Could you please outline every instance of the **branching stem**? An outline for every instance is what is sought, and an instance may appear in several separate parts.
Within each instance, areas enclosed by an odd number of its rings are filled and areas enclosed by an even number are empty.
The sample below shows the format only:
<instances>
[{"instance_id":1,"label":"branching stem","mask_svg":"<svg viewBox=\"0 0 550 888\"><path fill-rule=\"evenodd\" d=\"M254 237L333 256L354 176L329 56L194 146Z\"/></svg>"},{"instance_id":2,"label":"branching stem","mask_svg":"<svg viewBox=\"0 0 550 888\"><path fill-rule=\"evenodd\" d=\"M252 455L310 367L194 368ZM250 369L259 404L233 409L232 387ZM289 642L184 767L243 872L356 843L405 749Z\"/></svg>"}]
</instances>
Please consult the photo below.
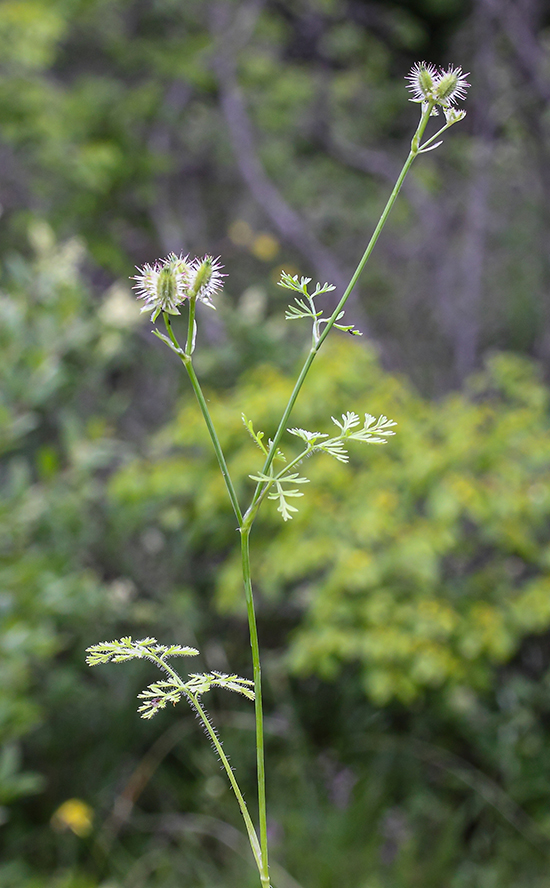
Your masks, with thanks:
<instances>
[{"instance_id":1,"label":"branching stem","mask_svg":"<svg viewBox=\"0 0 550 888\"><path fill-rule=\"evenodd\" d=\"M196 696L188 695L216 749L238 801L245 823L253 853L258 867L262 888L270 888L268 865L267 829L263 715L260 654L251 575L249 542L251 529L261 503L275 480L286 473L310 452L310 446L269 482L263 481L258 483L248 510L243 516L220 443L211 418L206 401L192 364L192 352L194 347L196 294L189 301L188 331L185 352L181 349L172 330L169 315L163 312L168 334L186 369L204 418L239 526L241 537L242 570L252 653L255 700L256 746L259 819L259 841L251 819L247 807L221 743L206 713ZM343 310L377 242L400 191L405 178L415 159L422 150L421 140L434 105L428 101L423 107L420 121L411 143L411 149L369 242L337 306L321 332L319 321L314 317L312 344L270 445L261 473L269 474L280 441L303 384L318 352ZM433 141L433 136L426 145Z\"/></svg>"}]
</instances>

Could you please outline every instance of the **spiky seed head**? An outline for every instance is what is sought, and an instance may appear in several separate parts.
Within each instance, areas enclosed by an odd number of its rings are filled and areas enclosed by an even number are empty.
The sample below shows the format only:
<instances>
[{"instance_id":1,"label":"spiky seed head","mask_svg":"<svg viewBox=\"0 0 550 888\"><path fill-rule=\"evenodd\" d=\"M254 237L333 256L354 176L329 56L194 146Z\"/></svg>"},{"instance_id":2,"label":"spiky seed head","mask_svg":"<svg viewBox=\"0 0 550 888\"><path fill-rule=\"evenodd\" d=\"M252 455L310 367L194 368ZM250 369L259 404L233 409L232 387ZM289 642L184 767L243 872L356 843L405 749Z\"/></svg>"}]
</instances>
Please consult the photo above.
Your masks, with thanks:
<instances>
[{"instance_id":1,"label":"spiky seed head","mask_svg":"<svg viewBox=\"0 0 550 888\"><path fill-rule=\"evenodd\" d=\"M221 273L222 266L219 261L219 256L216 260L211 256L207 255L202 259L195 259L191 264L191 279L189 285L189 293L210 307L216 309L211 299L222 288L225 275Z\"/></svg>"},{"instance_id":2,"label":"spiky seed head","mask_svg":"<svg viewBox=\"0 0 550 888\"><path fill-rule=\"evenodd\" d=\"M186 258L173 253L164 259L159 260L152 265L147 264L142 268L137 268L138 274L132 278L137 282L134 288L137 292L138 298L146 300L141 312L151 311L154 322L162 311L172 315L180 314L178 307L188 296L188 290L190 279L191 267Z\"/></svg>"},{"instance_id":3,"label":"spiky seed head","mask_svg":"<svg viewBox=\"0 0 550 888\"><path fill-rule=\"evenodd\" d=\"M413 94L411 101L424 104L440 105L444 109L453 105L458 101L466 98L466 90L470 85L466 80L467 74L463 73L460 66L456 67L450 65L447 70L439 69L432 64L417 61L405 79L408 80L408 88Z\"/></svg>"},{"instance_id":4,"label":"spiky seed head","mask_svg":"<svg viewBox=\"0 0 550 888\"><path fill-rule=\"evenodd\" d=\"M463 74L461 66L454 68L451 64L447 71L442 71L440 76L435 86L434 95L438 103L444 107L456 104L457 101L463 101L466 97L466 90L470 85L466 80L467 75Z\"/></svg>"},{"instance_id":5,"label":"spiky seed head","mask_svg":"<svg viewBox=\"0 0 550 888\"><path fill-rule=\"evenodd\" d=\"M406 77L409 82L408 87L413 94L412 101L419 102L425 102L427 98L431 97L435 83L439 75L437 68L432 64L424 62L417 62Z\"/></svg>"},{"instance_id":6,"label":"spiky seed head","mask_svg":"<svg viewBox=\"0 0 550 888\"><path fill-rule=\"evenodd\" d=\"M175 305L177 297L177 285L175 272L169 266L165 266L158 272L157 287L157 296L160 302L164 305Z\"/></svg>"}]
</instances>

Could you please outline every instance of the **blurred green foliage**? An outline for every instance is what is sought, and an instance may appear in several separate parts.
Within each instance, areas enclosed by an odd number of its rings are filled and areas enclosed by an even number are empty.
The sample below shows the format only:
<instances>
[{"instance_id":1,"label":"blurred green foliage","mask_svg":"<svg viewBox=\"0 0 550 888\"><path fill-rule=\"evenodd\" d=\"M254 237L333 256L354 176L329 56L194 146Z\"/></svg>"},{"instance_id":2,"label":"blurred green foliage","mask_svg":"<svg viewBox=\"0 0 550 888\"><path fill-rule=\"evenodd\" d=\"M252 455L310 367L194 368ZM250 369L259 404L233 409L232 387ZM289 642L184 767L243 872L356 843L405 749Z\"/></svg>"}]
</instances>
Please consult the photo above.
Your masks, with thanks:
<instances>
[{"instance_id":1,"label":"blurred green foliage","mask_svg":"<svg viewBox=\"0 0 550 888\"><path fill-rule=\"evenodd\" d=\"M2 610L0 708L0 735L4 750L0 772L0 800L4 804L43 787L43 779L35 774L16 774L19 763L18 740L45 717L36 683L37 672L50 669L54 658L66 649L82 621L105 611L99 579L85 557L96 528L85 519L99 492L94 473L112 458L105 412L94 421L92 413L79 407L80 400L93 402L99 395L98 384L107 361L105 333L83 288L79 270L84 248L76 239L57 246L46 223L36 224L31 233L36 256L30 263L20 255L11 255L5 265L0 298L1 453L2 467L0 598Z\"/></svg>"},{"instance_id":2,"label":"blurred green foliage","mask_svg":"<svg viewBox=\"0 0 550 888\"><path fill-rule=\"evenodd\" d=\"M134 697L152 678L140 665L91 674L83 658L88 645L127 633L198 646L205 662L197 667L249 673L248 640L235 552L236 528L197 409L180 378L178 361L151 340L125 282L133 267L172 251L221 253L230 277L216 317L201 316L197 360L243 502L262 460L238 418L243 411L271 434L291 387L302 331L282 322L280 266L324 279L313 256L309 235L342 275L357 259L404 154L415 117L401 78L419 58L447 64L450 58L473 72L467 120L439 152L421 159L363 281L353 319L380 341L384 367L399 367L418 383L382 368L375 349L336 334L321 353L290 423L327 431L344 410L386 413L399 423L388 447L352 450L349 466L319 455L302 467L312 482L287 526L268 502L253 534L260 632L265 655L271 833L275 888L546 888L550 842L549 390L539 362L495 348L548 357L547 208L550 205L543 73L533 78L508 25L513 4L323 0L5 0L0 4L0 884L2 888L241 888L257 883L240 836L238 813L207 743L183 708L140 722ZM246 707L215 697L211 709L246 790L253 784L252 720ZM249 170L261 170L307 232L298 242ZM535 46L545 47L548 13L534 0L524 21ZM240 94L247 114L233 134L226 101ZM233 53L235 84L216 67L224 53ZM216 18L231 13L220 42Z\"/></svg>"}]
</instances>

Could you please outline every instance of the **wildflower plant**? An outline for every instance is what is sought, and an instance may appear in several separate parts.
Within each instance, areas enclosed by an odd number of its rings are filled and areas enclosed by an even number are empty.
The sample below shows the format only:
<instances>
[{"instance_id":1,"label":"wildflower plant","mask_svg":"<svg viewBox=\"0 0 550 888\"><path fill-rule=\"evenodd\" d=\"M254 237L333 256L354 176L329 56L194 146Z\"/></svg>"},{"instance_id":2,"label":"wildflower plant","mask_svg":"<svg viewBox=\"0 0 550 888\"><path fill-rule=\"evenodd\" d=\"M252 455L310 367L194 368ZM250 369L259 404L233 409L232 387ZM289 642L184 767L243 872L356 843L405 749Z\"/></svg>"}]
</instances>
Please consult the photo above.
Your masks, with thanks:
<instances>
[{"instance_id":1,"label":"wildflower plant","mask_svg":"<svg viewBox=\"0 0 550 888\"><path fill-rule=\"evenodd\" d=\"M412 138L409 154L359 264L332 314L325 317L321 298L336 287L328 283L310 288L311 279L282 272L279 285L295 294L285 316L289 321L308 319L312 324L310 348L274 435L268 438L254 427L253 420L243 415L243 424L263 455L263 465L248 476L256 485L246 509L241 505L193 363L197 332L196 305L199 301L211 308L224 279L219 260L209 256L191 259L173 253L152 265L146 264L134 277L138 297L154 323L162 317L166 333L155 327L152 332L178 356L186 370L207 427L239 529L244 593L246 602L252 657L253 679L220 673L190 673L185 680L170 662L175 658L197 656L198 650L176 644L164 646L151 637L133 641L131 637L93 645L87 649L89 665L146 658L164 673L162 680L154 681L139 696L141 717L149 719L166 706L186 700L199 717L219 757L238 802L243 817L262 888L270 888L268 857L261 663L250 563L250 533L264 499L274 501L283 521L289 521L298 510L297 502L304 494L303 488L309 481L300 468L306 458L318 453L347 464L349 446L355 443L385 444L394 433L394 420L365 413L364 420L352 410L337 418L333 416L331 432L289 427L289 418L314 360L332 328L353 335L362 335L353 325L342 324L346 304L374 248L410 168L418 156L441 145L440 135L465 116L465 112L456 108L456 102L464 99L469 85L460 67L450 66L445 70L423 61L415 64L406 78L414 102L420 105L420 119ZM223 745L201 700L213 686L241 694L255 703L258 822L256 829ZM181 344L172 327L172 318L182 313L187 310L187 333ZM298 454L286 456L280 446L285 431L301 443ZM423 141L429 119L442 110L446 122L436 133Z\"/></svg>"}]
</instances>

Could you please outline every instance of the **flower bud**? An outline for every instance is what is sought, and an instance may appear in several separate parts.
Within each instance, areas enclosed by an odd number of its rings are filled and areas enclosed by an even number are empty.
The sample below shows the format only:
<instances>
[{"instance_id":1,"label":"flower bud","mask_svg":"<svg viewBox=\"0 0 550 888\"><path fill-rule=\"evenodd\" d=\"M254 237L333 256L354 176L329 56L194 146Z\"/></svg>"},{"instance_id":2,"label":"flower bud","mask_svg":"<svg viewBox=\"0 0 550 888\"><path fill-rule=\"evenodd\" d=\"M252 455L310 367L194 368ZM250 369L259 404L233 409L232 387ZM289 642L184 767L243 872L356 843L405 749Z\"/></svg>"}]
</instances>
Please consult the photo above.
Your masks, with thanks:
<instances>
[{"instance_id":1,"label":"flower bud","mask_svg":"<svg viewBox=\"0 0 550 888\"><path fill-rule=\"evenodd\" d=\"M460 110L450 107L448 108L444 108L444 112L446 121L449 125L453 124L461 120L466 116L466 112L464 110Z\"/></svg>"}]
</instances>

